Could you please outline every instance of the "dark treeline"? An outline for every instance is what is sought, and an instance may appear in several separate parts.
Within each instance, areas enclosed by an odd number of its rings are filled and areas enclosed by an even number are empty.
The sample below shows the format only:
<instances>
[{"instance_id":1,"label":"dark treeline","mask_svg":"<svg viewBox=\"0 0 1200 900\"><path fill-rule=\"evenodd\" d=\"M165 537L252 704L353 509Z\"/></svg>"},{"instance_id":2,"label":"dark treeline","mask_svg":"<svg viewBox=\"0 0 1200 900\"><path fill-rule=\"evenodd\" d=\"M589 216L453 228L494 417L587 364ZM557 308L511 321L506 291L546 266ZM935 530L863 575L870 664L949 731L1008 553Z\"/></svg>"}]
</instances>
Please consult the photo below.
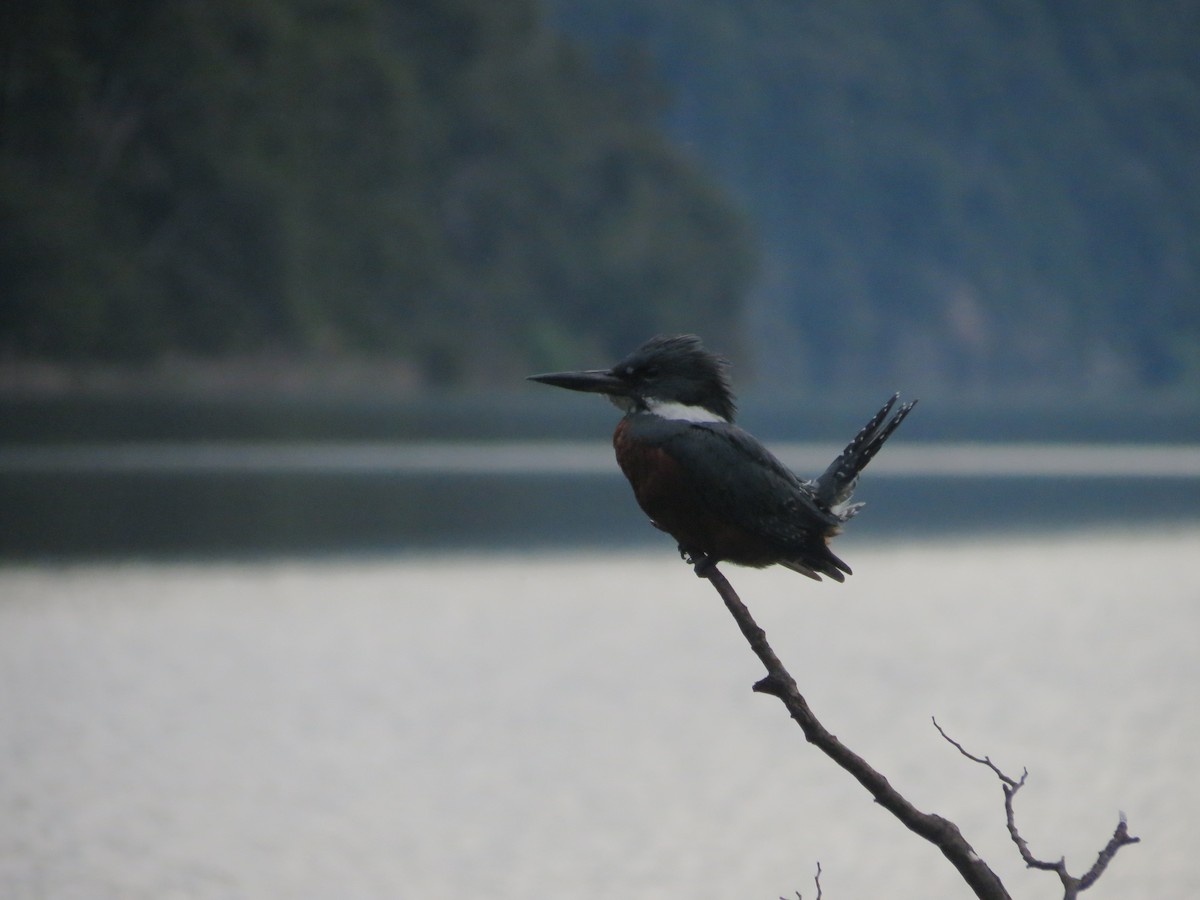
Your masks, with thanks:
<instances>
[{"instance_id":1,"label":"dark treeline","mask_svg":"<svg viewBox=\"0 0 1200 900\"><path fill-rule=\"evenodd\" d=\"M145 362L168 356L402 359L425 382L483 384L538 368L604 360L660 330L694 329L780 383L800 388L892 384L912 390L999 385L1097 391L1200 383L1200 5L1162 0L1126 5L1057 0L800 3L793 0L219 0L9 1L0 16L0 359Z\"/></svg>"},{"instance_id":2,"label":"dark treeline","mask_svg":"<svg viewBox=\"0 0 1200 900\"><path fill-rule=\"evenodd\" d=\"M202 3L153 0L9 0L0 14L0 354L12 358L146 363L170 353L218 358L264 352L304 357L370 354L407 360L429 382L478 383L545 365L623 350L653 331L684 327L729 334L754 266L747 225L730 204L661 133L661 97L634 73L600 78L572 43L545 28L536 0L212 0Z\"/></svg>"},{"instance_id":3,"label":"dark treeline","mask_svg":"<svg viewBox=\"0 0 1200 900\"><path fill-rule=\"evenodd\" d=\"M1083 0L920 0L903 4L856 0L832 4L773 0L548 0L554 22L589 43L602 66L641 53L674 92L668 123L675 137L695 148L753 213L763 242L762 276L744 318L763 371L786 383L835 385L895 378L899 384L1103 390L1200 383L1200 5L1176 0L1100 4Z\"/></svg>"}]
</instances>

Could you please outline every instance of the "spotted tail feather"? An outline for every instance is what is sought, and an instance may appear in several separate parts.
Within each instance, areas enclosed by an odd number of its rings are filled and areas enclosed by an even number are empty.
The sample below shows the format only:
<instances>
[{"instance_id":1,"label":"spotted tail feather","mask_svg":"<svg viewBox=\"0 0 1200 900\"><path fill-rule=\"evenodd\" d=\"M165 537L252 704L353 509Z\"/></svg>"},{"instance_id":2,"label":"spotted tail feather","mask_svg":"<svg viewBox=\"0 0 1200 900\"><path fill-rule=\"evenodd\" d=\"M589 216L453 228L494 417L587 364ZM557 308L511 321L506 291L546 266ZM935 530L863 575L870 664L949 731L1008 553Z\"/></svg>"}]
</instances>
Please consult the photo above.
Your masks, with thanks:
<instances>
[{"instance_id":1,"label":"spotted tail feather","mask_svg":"<svg viewBox=\"0 0 1200 900\"><path fill-rule=\"evenodd\" d=\"M823 507L836 511L844 521L856 513L862 504L844 506L852 495L859 475L915 405L915 400L901 405L889 420L889 416L900 395L895 393L823 473L812 483L815 498Z\"/></svg>"}]
</instances>

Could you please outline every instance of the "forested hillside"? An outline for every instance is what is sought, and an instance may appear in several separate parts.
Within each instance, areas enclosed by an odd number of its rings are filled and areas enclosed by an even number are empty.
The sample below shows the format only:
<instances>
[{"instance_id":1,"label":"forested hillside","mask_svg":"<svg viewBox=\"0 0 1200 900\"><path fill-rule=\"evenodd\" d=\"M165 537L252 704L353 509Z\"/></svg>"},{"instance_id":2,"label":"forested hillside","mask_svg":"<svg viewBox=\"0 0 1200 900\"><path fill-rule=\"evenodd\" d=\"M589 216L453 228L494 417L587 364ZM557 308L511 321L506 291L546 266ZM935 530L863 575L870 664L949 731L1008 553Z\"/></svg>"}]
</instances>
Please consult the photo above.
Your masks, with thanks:
<instances>
[{"instance_id":1,"label":"forested hillside","mask_svg":"<svg viewBox=\"0 0 1200 900\"><path fill-rule=\"evenodd\" d=\"M1200 385L1200 5L1169 0L1124 4L1055 0L800 3L793 0L218 0L204 2L9 0L0 15L0 360L151 361L165 356L399 359L420 383L483 385L545 366L606 359L659 330L693 329L779 385L804 390L885 384L910 388L1096 391Z\"/></svg>"},{"instance_id":2,"label":"forested hillside","mask_svg":"<svg viewBox=\"0 0 1200 900\"><path fill-rule=\"evenodd\" d=\"M483 383L583 355L607 355L659 330L687 327L728 334L754 267L749 230L732 206L660 132L658 95L635 77L597 77L573 44L545 28L537 0L211 0L207 2L7 0L0 15L0 353L8 359L150 361L170 353L219 358L264 352L299 358L364 354L410 360L419 378L432 383Z\"/></svg>"},{"instance_id":3,"label":"forested hillside","mask_svg":"<svg viewBox=\"0 0 1200 900\"><path fill-rule=\"evenodd\" d=\"M800 3L793 0L548 0L555 23L589 43L602 66L641 54L674 92L667 122L675 138L706 160L751 211L764 244L763 276L744 317L763 372L791 385L830 385L896 379L898 383L1093 390L1200 383L1200 5L1172 0L1123 3L1049 0Z\"/></svg>"}]
</instances>

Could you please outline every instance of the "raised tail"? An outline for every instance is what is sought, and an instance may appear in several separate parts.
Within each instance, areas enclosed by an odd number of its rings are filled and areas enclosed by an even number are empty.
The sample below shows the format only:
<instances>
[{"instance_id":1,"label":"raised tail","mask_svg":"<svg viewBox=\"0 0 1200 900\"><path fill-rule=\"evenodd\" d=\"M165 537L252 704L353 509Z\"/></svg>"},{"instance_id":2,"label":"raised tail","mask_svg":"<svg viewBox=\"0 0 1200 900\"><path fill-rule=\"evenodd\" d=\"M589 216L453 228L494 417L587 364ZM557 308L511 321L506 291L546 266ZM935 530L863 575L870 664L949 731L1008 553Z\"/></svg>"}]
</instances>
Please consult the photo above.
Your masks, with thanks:
<instances>
[{"instance_id":1,"label":"raised tail","mask_svg":"<svg viewBox=\"0 0 1200 900\"><path fill-rule=\"evenodd\" d=\"M848 501L854 490L858 476L916 404L915 400L901 405L889 420L889 416L900 395L895 393L823 473L812 484L815 500L825 508L835 511L843 521L851 517L862 504L836 509Z\"/></svg>"}]
</instances>

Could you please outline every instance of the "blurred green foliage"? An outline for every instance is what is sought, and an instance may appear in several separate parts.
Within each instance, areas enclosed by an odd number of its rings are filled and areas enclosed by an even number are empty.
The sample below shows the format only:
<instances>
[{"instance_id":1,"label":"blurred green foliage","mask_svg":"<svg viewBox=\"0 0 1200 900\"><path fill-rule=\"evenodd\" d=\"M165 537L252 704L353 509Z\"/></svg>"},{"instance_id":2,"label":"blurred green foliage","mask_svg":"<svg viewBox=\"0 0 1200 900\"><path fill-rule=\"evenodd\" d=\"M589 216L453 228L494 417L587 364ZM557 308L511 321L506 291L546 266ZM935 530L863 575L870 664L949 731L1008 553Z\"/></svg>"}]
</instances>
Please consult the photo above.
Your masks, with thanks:
<instances>
[{"instance_id":1,"label":"blurred green foliage","mask_svg":"<svg viewBox=\"0 0 1200 900\"><path fill-rule=\"evenodd\" d=\"M729 333L755 263L746 222L730 203L660 132L661 97L637 72L601 78L572 43L545 28L537 0L165 0L7 0L0 19L0 353L24 359L147 361L169 353L214 356L267 351L301 356L363 353L407 358L428 382L481 383L592 354L604 359L663 329Z\"/></svg>"},{"instance_id":2,"label":"blurred green foliage","mask_svg":"<svg viewBox=\"0 0 1200 900\"><path fill-rule=\"evenodd\" d=\"M1175 0L1111 3L1082 0L915 0L903 3L851 0L831 4L780 0L547 0L554 22L590 45L601 66L641 52L675 93L668 125L677 139L693 145L754 215L763 244L763 278L746 316L762 370L780 383L843 385L894 378L915 385L1052 387L1070 390L1200 383L1200 4Z\"/></svg>"},{"instance_id":3,"label":"blurred green foliage","mask_svg":"<svg viewBox=\"0 0 1200 900\"><path fill-rule=\"evenodd\" d=\"M833 5L782 0L176 0L89 4L74 0L12 0L0 5L0 358L129 362L173 356L406 359L425 383L484 385L535 369L603 362L658 331L695 330L776 385L802 388L877 387L1093 391L1200 384L1200 5L1172 0L1114 5L1076 0L847 1Z\"/></svg>"}]
</instances>

